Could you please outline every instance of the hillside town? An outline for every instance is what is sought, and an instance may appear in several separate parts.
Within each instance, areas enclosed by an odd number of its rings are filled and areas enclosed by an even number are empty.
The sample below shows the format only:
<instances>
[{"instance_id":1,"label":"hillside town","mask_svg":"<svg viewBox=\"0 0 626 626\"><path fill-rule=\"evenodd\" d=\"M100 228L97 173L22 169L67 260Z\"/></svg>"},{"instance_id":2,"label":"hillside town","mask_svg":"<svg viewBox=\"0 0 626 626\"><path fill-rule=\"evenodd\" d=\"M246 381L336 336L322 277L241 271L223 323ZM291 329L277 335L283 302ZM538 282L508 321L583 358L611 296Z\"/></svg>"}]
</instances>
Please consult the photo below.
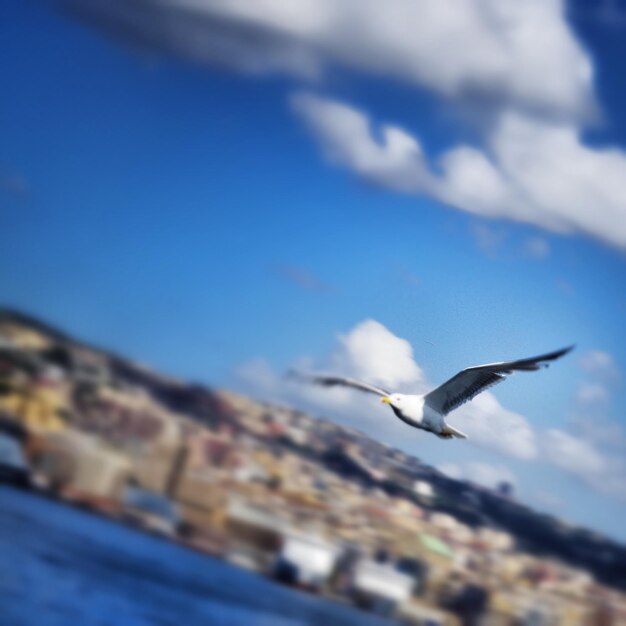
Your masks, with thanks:
<instances>
[{"instance_id":1,"label":"hillside town","mask_svg":"<svg viewBox=\"0 0 626 626\"><path fill-rule=\"evenodd\" d=\"M626 624L626 548L597 534L535 512L514 500L506 484L498 492L450 479L415 458L367 438L364 434L286 407L268 405L233 392L183 383L111 354L87 346L25 316L6 311L0 315L0 440L17 442L22 460L9 463L9 443L0 444L0 461L5 475L42 494L157 534L294 587L411 624L453 624L598 626Z\"/></svg>"}]
</instances>

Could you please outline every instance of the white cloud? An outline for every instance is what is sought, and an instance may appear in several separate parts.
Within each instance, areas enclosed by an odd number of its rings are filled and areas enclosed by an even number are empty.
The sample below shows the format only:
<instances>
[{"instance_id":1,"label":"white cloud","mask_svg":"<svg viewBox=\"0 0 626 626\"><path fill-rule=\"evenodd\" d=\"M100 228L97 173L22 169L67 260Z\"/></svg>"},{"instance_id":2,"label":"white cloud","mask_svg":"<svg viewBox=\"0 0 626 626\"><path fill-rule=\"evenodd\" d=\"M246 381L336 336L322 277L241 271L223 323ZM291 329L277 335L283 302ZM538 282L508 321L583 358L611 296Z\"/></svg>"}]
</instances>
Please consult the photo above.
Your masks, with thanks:
<instances>
[{"instance_id":1,"label":"white cloud","mask_svg":"<svg viewBox=\"0 0 626 626\"><path fill-rule=\"evenodd\" d=\"M571 433L556 429L549 430L542 439L543 447L542 454L552 464L579 478L596 490L626 501L626 462L622 453L626 447L626 434L621 424L611 418L609 412L611 401L611 389L615 382L619 380L620 372L611 354L601 350L594 350L584 353L578 360L578 365L588 378L579 382L575 396L575 411L569 422Z\"/></svg>"},{"instance_id":2,"label":"white cloud","mask_svg":"<svg viewBox=\"0 0 626 626\"><path fill-rule=\"evenodd\" d=\"M505 466L501 464L496 465L479 461L471 461L463 464L451 463L444 463L437 466L437 469L446 476L453 479L469 481L490 489L497 487L500 483L505 482L516 484L516 479L512 472Z\"/></svg>"},{"instance_id":3,"label":"white cloud","mask_svg":"<svg viewBox=\"0 0 626 626\"><path fill-rule=\"evenodd\" d=\"M294 106L316 131L329 157L369 181L400 192L423 194L472 214L527 223L561 233L584 233L623 249L626 245L626 189L620 182L626 178L626 154L619 149L586 147L581 138L581 125L590 119L595 109L592 63L567 23L562 0L390 0L385 3L375 0L146 0L136 4L120 0L64 0L73 11L128 42L205 63L223 65L254 74L280 73L318 82L334 65L419 86L468 109L479 108L486 123L481 146L458 145L430 164L416 137L391 124L372 132L369 118L357 109L335 102L301 95L294 99ZM528 253L540 258L547 254L547 246L538 239L529 242Z\"/></svg>"},{"instance_id":4,"label":"white cloud","mask_svg":"<svg viewBox=\"0 0 626 626\"><path fill-rule=\"evenodd\" d=\"M443 463L437 466L438 470L447 477L457 480L463 480L481 485L489 489L493 489L501 483L506 482L515 485L517 481L509 468L501 464L486 463L483 461L470 461L462 464L456 463Z\"/></svg>"},{"instance_id":5,"label":"white cloud","mask_svg":"<svg viewBox=\"0 0 626 626\"><path fill-rule=\"evenodd\" d=\"M327 155L334 161L373 183L401 192L427 195L466 212L490 218L502 218L535 225L558 233L584 233L621 248L626 247L626 188L619 182L626 179L626 153L617 149L596 149L585 146L580 139L580 132L575 126L539 120L511 111L503 112L487 136L485 150L462 145L445 152L433 166L427 162L418 139L398 127L383 125L378 134L367 115L354 107L309 94L297 94L292 101L295 110L302 116L319 140Z\"/></svg>"},{"instance_id":6,"label":"white cloud","mask_svg":"<svg viewBox=\"0 0 626 626\"><path fill-rule=\"evenodd\" d=\"M424 389L423 371L414 360L412 346L408 341L395 335L379 322L370 319L360 323L347 334L339 336L337 346L330 359L330 365L333 370L391 388L395 390L410 386L415 393Z\"/></svg>"},{"instance_id":7,"label":"white cloud","mask_svg":"<svg viewBox=\"0 0 626 626\"><path fill-rule=\"evenodd\" d=\"M515 484L516 480L512 472L506 467L500 464L494 465L483 462L474 461L468 463L465 472L465 478L469 481L474 482L485 487L493 489L503 482Z\"/></svg>"},{"instance_id":8,"label":"white cloud","mask_svg":"<svg viewBox=\"0 0 626 626\"><path fill-rule=\"evenodd\" d=\"M295 111L300 114L320 140L327 157L334 163L342 165L371 182L398 191L413 193L429 188L432 178L425 165L421 148L418 141L402 130L392 126L382 126L379 130L380 139L374 137L369 119L363 112L342 103L305 93L298 93L292 99L292 105Z\"/></svg>"},{"instance_id":9,"label":"white cloud","mask_svg":"<svg viewBox=\"0 0 626 626\"><path fill-rule=\"evenodd\" d=\"M607 468L605 459L592 445L583 439L557 429L551 429L546 432L545 444L547 457L549 456L551 463L574 474L585 477L603 474Z\"/></svg>"},{"instance_id":10,"label":"white cloud","mask_svg":"<svg viewBox=\"0 0 626 626\"><path fill-rule=\"evenodd\" d=\"M623 249L626 245L626 189L619 183L626 178L626 154L619 149L586 147L581 138L581 126L595 114L592 62L578 42L565 16L563 0L390 0L385 3L375 0L146 0L138 4L119 0L64 0L73 12L133 45L256 74L288 74L307 81L318 81L334 66L417 85L467 109L480 109L486 122L481 146L458 145L429 164L416 137L391 124L372 134L368 117L358 110L330 101L299 96L294 105L314 128L330 158L370 181L400 192L424 194L449 205L483 217L512 219L562 233L584 233ZM528 253L541 259L548 251L540 239L529 242Z\"/></svg>"},{"instance_id":11,"label":"white cloud","mask_svg":"<svg viewBox=\"0 0 626 626\"><path fill-rule=\"evenodd\" d=\"M623 426L611 416L612 393L621 377L619 369L612 355L602 350L593 350L582 355L578 360L578 366L586 373L586 379L579 382L577 388L575 396L575 410L570 422L573 431L593 444L603 448L623 451L626 447L626 433Z\"/></svg>"},{"instance_id":12,"label":"white cloud","mask_svg":"<svg viewBox=\"0 0 626 626\"><path fill-rule=\"evenodd\" d=\"M613 452L616 451L623 454L626 449L626 431L622 425L615 420L610 418L605 415L595 407L583 406L577 410L577 414L570 419L571 429L578 437L588 440L590 444Z\"/></svg>"},{"instance_id":13,"label":"white cloud","mask_svg":"<svg viewBox=\"0 0 626 626\"><path fill-rule=\"evenodd\" d=\"M605 404L609 398L609 391L604 385L597 383L590 383L586 382L580 384L576 393L576 402L583 405L592 405Z\"/></svg>"},{"instance_id":14,"label":"white cloud","mask_svg":"<svg viewBox=\"0 0 626 626\"><path fill-rule=\"evenodd\" d=\"M611 392L620 379L620 371L612 355L605 351L599 350L593 350L583 354L578 360L579 368L585 372L587 379L579 382L576 394L577 412L583 414L593 413L596 418L605 417L611 401Z\"/></svg>"},{"instance_id":15,"label":"white cloud","mask_svg":"<svg viewBox=\"0 0 626 626\"><path fill-rule=\"evenodd\" d=\"M462 406L450 416L449 421L456 424L469 436L472 441L484 447L498 451L504 454L525 460L529 460L537 457L537 445L535 431L526 418L520 414L503 407L494 395L488 391L479 395L472 401Z\"/></svg>"},{"instance_id":16,"label":"white cloud","mask_svg":"<svg viewBox=\"0 0 626 626\"><path fill-rule=\"evenodd\" d=\"M561 0L397 0L382 3L378 0L144 0L139 4L118 0L65 0L75 12L117 36L133 43L201 62L226 65L249 72L290 74L307 79L321 76L329 66L336 65L425 87L445 97L490 101L497 106L507 103L523 109L543 112L572 119L587 115L593 106L591 61L569 28Z\"/></svg>"},{"instance_id":17,"label":"white cloud","mask_svg":"<svg viewBox=\"0 0 626 626\"><path fill-rule=\"evenodd\" d=\"M530 236L517 244L511 237L511 229L504 226L482 221L477 221L470 226L470 232L478 249L487 256L491 258L503 257L512 254L521 254L522 256L538 260L544 260L550 253L550 245L547 239L541 236Z\"/></svg>"},{"instance_id":18,"label":"white cloud","mask_svg":"<svg viewBox=\"0 0 626 626\"><path fill-rule=\"evenodd\" d=\"M546 434L544 441L544 455L549 462L581 479L596 490L618 498L626 501L626 463L622 455L613 453L605 446L596 446L592 440L578 437L557 429L549 429Z\"/></svg>"},{"instance_id":19,"label":"white cloud","mask_svg":"<svg viewBox=\"0 0 626 626\"><path fill-rule=\"evenodd\" d=\"M487 139L487 152L493 164L491 174L499 180L502 197L485 197L477 202L477 208L500 216L531 223L559 232L583 232L621 247L626 246L626 191L618 182L626 173L626 153L616 149L596 149L585 146L580 139L580 131L573 126L537 120L512 112L503 115ZM465 204L470 198L466 190L456 189L457 195L455 205ZM448 187L445 177L444 185Z\"/></svg>"},{"instance_id":20,"label":"white cloud","mask_svg":"<svg viewBox=\"0 0 626 626\"><path fill-rule=\"evenodd\" d=\"M619 377L619 371L612 355L605 351L599 350L594 350L586 353L581 356L578 361L579 366L586 372L591 374L604 380L613 380Z\"/></svg>"}]
</instances>

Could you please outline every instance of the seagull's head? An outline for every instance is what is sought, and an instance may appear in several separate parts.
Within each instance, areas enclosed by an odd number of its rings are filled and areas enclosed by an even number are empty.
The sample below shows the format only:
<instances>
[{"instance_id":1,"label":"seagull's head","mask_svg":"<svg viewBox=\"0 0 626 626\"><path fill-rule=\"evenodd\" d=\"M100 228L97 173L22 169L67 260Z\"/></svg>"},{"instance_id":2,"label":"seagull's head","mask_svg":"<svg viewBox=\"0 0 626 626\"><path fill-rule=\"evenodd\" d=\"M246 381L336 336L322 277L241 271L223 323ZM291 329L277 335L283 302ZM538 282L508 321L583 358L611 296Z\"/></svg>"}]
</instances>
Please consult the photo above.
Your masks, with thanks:
<instances>
[{"instance_id":1,"label":"seagull's head","mask_svg":"<svg viewBox=\"0 0 626 626\"><path fill-rule=\"evenodd\" d=\"M397 408L401 408L402 407L404 395L395 393L397 394L391 394L387 396L382 397L381 400L382 403L388 404Z\"/></svg>"}]
</instances>

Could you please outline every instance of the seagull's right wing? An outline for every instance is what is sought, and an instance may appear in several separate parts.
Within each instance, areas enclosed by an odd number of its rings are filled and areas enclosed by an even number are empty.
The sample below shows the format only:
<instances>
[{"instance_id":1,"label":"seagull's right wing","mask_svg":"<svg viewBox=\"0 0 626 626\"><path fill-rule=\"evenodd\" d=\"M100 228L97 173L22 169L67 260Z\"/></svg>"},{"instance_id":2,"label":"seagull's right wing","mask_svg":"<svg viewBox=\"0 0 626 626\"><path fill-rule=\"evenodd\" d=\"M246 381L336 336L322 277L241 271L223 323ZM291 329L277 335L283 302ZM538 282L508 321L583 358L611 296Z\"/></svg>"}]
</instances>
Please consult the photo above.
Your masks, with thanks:
<instances>
[{"instance_id":1,"label":"seagull's right wing","mask_svg":"<svg viewBox=\"0 0 626 626\"><path fill-rule=\"evenodd\" d=\"M378 395L384 397L390 395L390 393L382 389L364 382L359 381L351 378L332 375L312 374L305 374L291 371L290 376L320 385L329 387L338 386L350 387L362 391Z\"/></svg>"},{"instance_id":2,"label":"seagull's right wing","mask_svg":"<svg viewBox=\"0 0 626 626\"><path fill-rule=\"evenodd\" d=\"M482 365L466 368L425 396L425 403L438 412L445 415L476 396L490 387L503 381L509 375L516 371L535 371L543 367L547 367L550 361L557 359L572 350L573 346L539 356L520 360Z\"/></svg>"}]
</instances>

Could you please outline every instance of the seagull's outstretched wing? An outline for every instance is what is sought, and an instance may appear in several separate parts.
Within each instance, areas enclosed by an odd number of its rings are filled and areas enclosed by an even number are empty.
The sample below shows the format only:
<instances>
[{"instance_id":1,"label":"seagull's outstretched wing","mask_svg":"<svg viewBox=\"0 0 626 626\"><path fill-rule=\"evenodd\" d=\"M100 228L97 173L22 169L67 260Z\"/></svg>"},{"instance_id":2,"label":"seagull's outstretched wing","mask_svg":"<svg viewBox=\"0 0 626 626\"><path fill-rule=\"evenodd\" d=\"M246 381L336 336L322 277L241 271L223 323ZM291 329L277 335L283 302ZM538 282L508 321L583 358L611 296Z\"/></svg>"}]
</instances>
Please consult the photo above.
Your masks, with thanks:
<instances>
[{"instance_id":1,"label":"seagull's outstretched wing","mask_svg":"<svg viewBox=\"0 0 626 626\"><path fill-rule=\"evenodd\" d=\"M444 415L446 415L488 388L504 380L509 375L516 371L534 371L548 366L549 362L559 358L572 350L572 346L560 350L536 357L507 362L494 363L466 368L425 396L425 403L433 409Z\"/></svg>"},{"instance_id":2,"label":"seagull's outstretched wing","mask_svg":"<svg viewBox=\"0 0 626 626\"><path fill-rule=\"evenodd\" d=\"M329 387L336 386L341 386L354 388L366 392L375 394L381 396L387 396L391 393L372 385L350 378L332 375L316 374L306 374L292 371L288 374L293 377L320 385Z\"/></svg>"}]
</instances>

